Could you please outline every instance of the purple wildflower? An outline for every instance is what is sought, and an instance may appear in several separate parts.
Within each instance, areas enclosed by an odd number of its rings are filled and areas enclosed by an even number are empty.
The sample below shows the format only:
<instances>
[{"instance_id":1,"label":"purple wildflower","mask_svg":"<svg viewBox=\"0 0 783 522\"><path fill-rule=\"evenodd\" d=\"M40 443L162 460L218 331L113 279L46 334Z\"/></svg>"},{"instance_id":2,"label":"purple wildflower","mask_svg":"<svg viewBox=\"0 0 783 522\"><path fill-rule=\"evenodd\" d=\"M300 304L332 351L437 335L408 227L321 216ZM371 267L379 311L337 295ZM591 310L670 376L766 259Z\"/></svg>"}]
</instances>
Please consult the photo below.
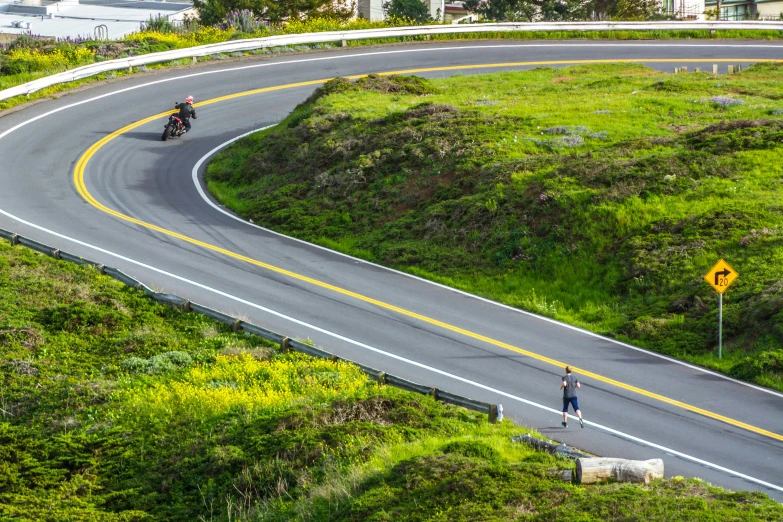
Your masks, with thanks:
<instances>
[{"instance_id":1,"label":"purple wildflower","mask_svg":"<svg viewBox=\"0 0 783 522\"><path fill-rule=\"evenodd\" d=\"M744 105L745 101L723 96L715 96L709 99L715 104L719 106L724 108L729 107L735 105Z\"/></svg>"}]
</instances>

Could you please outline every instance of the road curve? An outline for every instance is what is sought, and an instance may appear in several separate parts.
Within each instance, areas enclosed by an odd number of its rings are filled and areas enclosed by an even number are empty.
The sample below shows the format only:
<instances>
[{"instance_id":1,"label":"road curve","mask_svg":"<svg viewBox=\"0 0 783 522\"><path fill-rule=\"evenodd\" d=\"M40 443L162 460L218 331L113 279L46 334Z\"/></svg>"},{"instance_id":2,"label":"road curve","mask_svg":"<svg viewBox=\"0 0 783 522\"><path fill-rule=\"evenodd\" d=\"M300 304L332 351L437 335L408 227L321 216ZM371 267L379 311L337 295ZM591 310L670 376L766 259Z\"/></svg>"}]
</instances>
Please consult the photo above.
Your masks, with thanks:
<instances>
[{"instance_id":1,"label":"road curve","mask_svg":"<svg viewBox=\"0 0 783 522\"><path fill-rule=\"evenodd\" d=\"M711 70L712 64L749 64L755 61L783 59L783 45L765 42L518 42L504 41L364 48L225 63L146 74L76 92L0 116L0 226L85 257L120 268L156 288L244 317L271 329L312 340L345 357L439 388L504 405L505 415L564 442L601 455L665 460L667 475L697 476L727 488L759 490L783 501L783 394L743 384L645 351L285 237L245 223L210 202L194 179L209 152L239 135L278 122L324 78L408 70L432 77L595 61L631 60L666 70L683 65ZM579 397L588 423L586 429L558 426L560 363L579 367L585 384ZM192 134L165 144L159 140L164 119L142 120L167 110L187 93L198 100L225 99L201 106Z\"/></svg>"}]
</instances>

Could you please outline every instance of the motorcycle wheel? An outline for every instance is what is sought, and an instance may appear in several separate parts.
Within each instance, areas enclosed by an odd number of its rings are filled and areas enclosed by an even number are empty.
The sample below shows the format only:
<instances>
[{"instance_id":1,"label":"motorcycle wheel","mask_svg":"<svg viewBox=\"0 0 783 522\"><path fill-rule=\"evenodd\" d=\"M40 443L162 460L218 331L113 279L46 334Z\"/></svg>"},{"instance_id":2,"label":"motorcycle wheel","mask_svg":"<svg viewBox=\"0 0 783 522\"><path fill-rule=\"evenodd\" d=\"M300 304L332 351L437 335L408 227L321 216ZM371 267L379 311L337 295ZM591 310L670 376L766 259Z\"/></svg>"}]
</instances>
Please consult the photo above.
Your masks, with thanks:
<instances>
[{"instance_id":1,"label":"motorcycle wheel","mask_svg":"<svg viewBox=\"0 0 783 522\"><path fill-rule=\"evenodd\" d=\"M170 134L170 125L166 125L164 129L164 131L161 137L162 141L166 141Z\"/></svg>"}]
</instances>

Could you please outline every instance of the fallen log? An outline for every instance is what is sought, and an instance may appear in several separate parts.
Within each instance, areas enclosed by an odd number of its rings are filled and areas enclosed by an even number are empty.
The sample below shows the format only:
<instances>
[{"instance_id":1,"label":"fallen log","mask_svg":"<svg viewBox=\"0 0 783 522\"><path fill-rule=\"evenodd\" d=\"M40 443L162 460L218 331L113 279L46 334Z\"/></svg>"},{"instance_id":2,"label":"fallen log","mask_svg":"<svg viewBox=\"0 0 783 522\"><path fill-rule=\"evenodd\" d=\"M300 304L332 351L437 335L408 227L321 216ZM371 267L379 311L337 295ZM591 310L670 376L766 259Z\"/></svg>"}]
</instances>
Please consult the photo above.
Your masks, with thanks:
<instances>
[{"instance_id":1,"label":"fallen log","mask_svg":"<svg viewBox=\"0 0 783 522\"><path fill-rule=\"evenodd\" d=\"M664 477L664 467L662 459L654 459L643 461L638 461L615 458L577 458L576 463L576 482L580 484L591 484L614 479L619 482L628 482L649 484L651 480Z\"/></svg>"}]
</instances>

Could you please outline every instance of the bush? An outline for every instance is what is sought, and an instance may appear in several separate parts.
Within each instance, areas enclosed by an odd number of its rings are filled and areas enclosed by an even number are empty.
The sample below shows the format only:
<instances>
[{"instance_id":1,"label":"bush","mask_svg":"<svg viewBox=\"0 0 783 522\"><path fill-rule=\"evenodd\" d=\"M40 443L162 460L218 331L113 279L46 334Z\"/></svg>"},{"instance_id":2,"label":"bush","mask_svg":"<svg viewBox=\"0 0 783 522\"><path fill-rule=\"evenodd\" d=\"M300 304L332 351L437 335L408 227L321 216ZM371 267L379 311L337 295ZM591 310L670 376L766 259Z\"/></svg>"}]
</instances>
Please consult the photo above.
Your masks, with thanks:
<instances>
[{"instance_id":1,"label":"bush","mask_svg":"<svg viewBox=\"0 0 783 522\"><path fill-rule=\"evenodd\" d=\"M308 2L301 2L294 0L254 0L250 2L235 0L194 0L194 6L198 11L201 22L207 25L213 25L224 24L232 12L247 11L254 17L262 17L276 24L289 20L305 20L324 17L345 20L350 19L353 13L352 6L345 0L308 0Z\"/></svg>"},{"instance_id":2,"label":"bush","mask_svg":"<svg viewBox=\"0 0 783 522\"><path fill-rule=\"evenodd\" d=\"M751 381L763 375L778 374L783 376L783 350L775 350L773 351L765 351L746 357L732 367L728 374L734 378Z\"/></svg>"},{"instance_id":3,"label":"bush","mask_svg":"<svg viewBox=\"0 0 783 522\"><path fill-rule=\"evenodd\" d=\"M407 20L414 23L424 23L432 20L427 4L419 0L390 0L382 5L387 17L394 19Z\"/></svg>"},{"instance_id":4,"label":"bush","mask_svg":"<svg viewBox=\"0 0 783 522\"><path fill-rule=\"evenodd\" d=\"M247 9L233 10L228 13L221 25L224 29L231 29L245 33L255 33L268 31L268 25L258 18L254 16L253 12Z\"/></svg>"},{"instance_id":5,"label":"bush","mask_svg":"<svg viewBox=\"0 0 783 522\"><path fill-rule=\"evenodd\" d=\"M297 34L315 32L321 32L341 30L355 30L370 29L388 27L391 25L395 25L395 21L371 21L361 18L350 20L346 20L335 17L318 17L316 18L309 18L304 20L294 19L289 20L280 26L283 32L287 34Z\"/></svg>"},{"instance_id":6,"label":"bush","mask_svg":"<svg viewBox=\"0 0 783 522\"><path fill-rule=\"evenodd\" d=\"M226 6L221 0L194 0L194 7L197 9L200 21L206 25L215 25L223 22L231 9L234 9L239 6Z\"/></svg>"},{"instance_id":7,"label":"bush","mask_svg":"<svg viewBox=\"0 0 783 522\"><path fill-rule=\"evenodd\" d=\"M151 31L155 31L163 33L169 33L174 32L175 28L173 24L166 17L158 15L159 16L153 17L151 16L149 20L145 24L145 29Z\"/></svg>"}]
</instances>

